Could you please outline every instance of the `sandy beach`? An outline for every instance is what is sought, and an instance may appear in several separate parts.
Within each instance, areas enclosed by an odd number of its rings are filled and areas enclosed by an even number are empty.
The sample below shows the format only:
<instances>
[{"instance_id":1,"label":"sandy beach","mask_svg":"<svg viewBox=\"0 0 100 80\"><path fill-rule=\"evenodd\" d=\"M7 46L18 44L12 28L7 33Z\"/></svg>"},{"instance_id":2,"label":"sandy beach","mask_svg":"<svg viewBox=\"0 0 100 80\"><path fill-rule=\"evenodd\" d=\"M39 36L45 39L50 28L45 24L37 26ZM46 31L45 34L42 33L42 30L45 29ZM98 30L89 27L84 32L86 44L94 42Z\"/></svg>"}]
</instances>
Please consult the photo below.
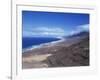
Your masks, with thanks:
<instances>
[{"instance_id":1,"label":"sandy beach","mask_svg":"<svg viewBox=\"0 0 100 80\"><path fill-rule=\"evenodd\" d=\"M75 66L88 66L89 64L89 38L87 37L81 37L83 38L76 37L78 38L74 37L76 38L70 38L56 42L50 43L45 44L38 48L35 48L26 52L25 51L22 55L22 66L23 64L22 68L24 69L35 68L40 68L55 67L60 67Z\"/></svg>"}]
</instances>

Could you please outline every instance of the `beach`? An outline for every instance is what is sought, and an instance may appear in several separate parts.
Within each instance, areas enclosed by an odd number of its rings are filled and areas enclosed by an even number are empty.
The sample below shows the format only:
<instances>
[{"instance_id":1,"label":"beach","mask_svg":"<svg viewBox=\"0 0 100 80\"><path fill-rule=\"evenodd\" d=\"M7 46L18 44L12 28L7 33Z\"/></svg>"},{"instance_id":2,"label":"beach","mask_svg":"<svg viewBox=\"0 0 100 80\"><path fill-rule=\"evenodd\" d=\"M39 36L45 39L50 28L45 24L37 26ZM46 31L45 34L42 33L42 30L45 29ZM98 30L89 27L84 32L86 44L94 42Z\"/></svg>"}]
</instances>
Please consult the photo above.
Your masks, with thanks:
<instances>
[{"instance_id":1,"label":"beach","mask_svg":"<svg viewBox=\"0 0 100 80\"><path fill-rule=\"evenodd\" d=\"M54 11L39 11L23 10L22 13L22 37L21 35L22 41L21 39L22 44L20 45L22 54L22 69L44 68L59 67L64 67L89 66L89 39L90 29L89 31L90 25L90 14L86 13L75 13L64 11L66 12Z\"/></svg>"},{"instance_id":2,"label":"beach","mask_svg":"<svg viewBox=\"0 0 100 80\"><path fill-rule=\"evenodd\" d=\"M22 68L24 69L35 68L40 68L55 67L60 67L75 66L85 66L89 65L89 38L87 37L81 37L83 38L76 37L78 38L74 37L76 38L70 38L58 41L47 43L40 46L41 47L34 48L28 51L23 53L22 56L22 66L23 64ZM86 51L84 50L86 47Z\"/></svg>"}]
</instances>

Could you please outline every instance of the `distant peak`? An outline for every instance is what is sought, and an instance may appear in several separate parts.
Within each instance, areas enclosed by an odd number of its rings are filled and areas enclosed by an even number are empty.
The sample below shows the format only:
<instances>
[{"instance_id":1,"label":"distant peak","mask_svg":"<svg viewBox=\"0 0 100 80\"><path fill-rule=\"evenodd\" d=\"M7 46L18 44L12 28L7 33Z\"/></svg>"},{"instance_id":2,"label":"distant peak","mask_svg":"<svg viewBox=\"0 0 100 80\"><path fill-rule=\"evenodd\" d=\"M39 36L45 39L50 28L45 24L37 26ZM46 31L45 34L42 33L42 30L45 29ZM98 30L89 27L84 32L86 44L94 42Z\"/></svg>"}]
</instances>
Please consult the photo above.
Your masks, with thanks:
<instances>
[{"instance_id":1,"label":"distant peak","mask_svg":"<svg viewBox=\"0 0 100 80\"><path fill-rule=\"evenodd\" d=\"M67 36L64 36L68 38L73 37L80 37L89 35L89 32L87 31L84 31L77 33Z\"/></svg>"}]
</instances>

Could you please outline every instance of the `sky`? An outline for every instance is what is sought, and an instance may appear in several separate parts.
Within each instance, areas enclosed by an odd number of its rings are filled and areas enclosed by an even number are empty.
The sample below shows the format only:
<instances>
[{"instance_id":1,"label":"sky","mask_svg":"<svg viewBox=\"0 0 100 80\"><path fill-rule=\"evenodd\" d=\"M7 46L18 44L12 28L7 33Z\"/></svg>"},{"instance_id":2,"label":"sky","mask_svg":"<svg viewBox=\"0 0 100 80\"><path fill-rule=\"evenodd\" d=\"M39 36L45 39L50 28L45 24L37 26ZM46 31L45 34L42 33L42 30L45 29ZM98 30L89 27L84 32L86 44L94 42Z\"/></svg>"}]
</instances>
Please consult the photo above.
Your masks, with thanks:
<instances>
[{"instance_id":1,"label":"sky","mask_svg":"<svg viewBox=\"0 0 100 80\"><path fill-rule=\"evenodd\" d=\"M71 35L82 31L89 31L89 14L77 13L72 13L56 12L47 12L31 11L22 11L22 19L23 35L21 36L26 37L35 37L33 36L38 37L58 37Z\"/></svg>"}]
</instances>

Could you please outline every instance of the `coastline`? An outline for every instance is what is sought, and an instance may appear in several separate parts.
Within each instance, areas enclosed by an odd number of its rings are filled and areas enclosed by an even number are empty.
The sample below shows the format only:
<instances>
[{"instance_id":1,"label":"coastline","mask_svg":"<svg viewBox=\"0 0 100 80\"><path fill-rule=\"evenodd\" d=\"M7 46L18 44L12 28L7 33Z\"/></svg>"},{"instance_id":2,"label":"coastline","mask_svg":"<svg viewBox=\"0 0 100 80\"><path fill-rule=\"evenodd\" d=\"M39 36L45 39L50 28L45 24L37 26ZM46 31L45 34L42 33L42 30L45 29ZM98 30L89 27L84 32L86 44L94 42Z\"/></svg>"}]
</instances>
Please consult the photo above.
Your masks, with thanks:
<instances>
[{"instance_id":1,"label":"coastline","mask_svg":"<svg viewBox=\"0 0 100 80\"><path fill-rule=\"evenodd\" d=\"M64 39L57 41L52 42L44 44L37 48L31 48L33 49L26 52L24 53L26 54L22 54L22 67L23 69L36 68L41 68L56 67L62 67L67 66L65 67L72 66L88 66L89 64L89 38L88 36L86 37L66 39L64 41Z\"/></svg>"},{"instance_id":2,"label":"coastline","mask_svg":"<svg viewBox=\"0 0 100 80\"><path fill-rule=\"evenodd\" d=\"M30 47L23 49L22 50L22 54L24 54L24 53L34 49L38 49L39 48L47 46L45 47L50 46L57 44L66 40L65 38L60 38L60 40L48 42L49 43L43 43L39 45L33 45Z\"/></svg>"}]
</instances>

